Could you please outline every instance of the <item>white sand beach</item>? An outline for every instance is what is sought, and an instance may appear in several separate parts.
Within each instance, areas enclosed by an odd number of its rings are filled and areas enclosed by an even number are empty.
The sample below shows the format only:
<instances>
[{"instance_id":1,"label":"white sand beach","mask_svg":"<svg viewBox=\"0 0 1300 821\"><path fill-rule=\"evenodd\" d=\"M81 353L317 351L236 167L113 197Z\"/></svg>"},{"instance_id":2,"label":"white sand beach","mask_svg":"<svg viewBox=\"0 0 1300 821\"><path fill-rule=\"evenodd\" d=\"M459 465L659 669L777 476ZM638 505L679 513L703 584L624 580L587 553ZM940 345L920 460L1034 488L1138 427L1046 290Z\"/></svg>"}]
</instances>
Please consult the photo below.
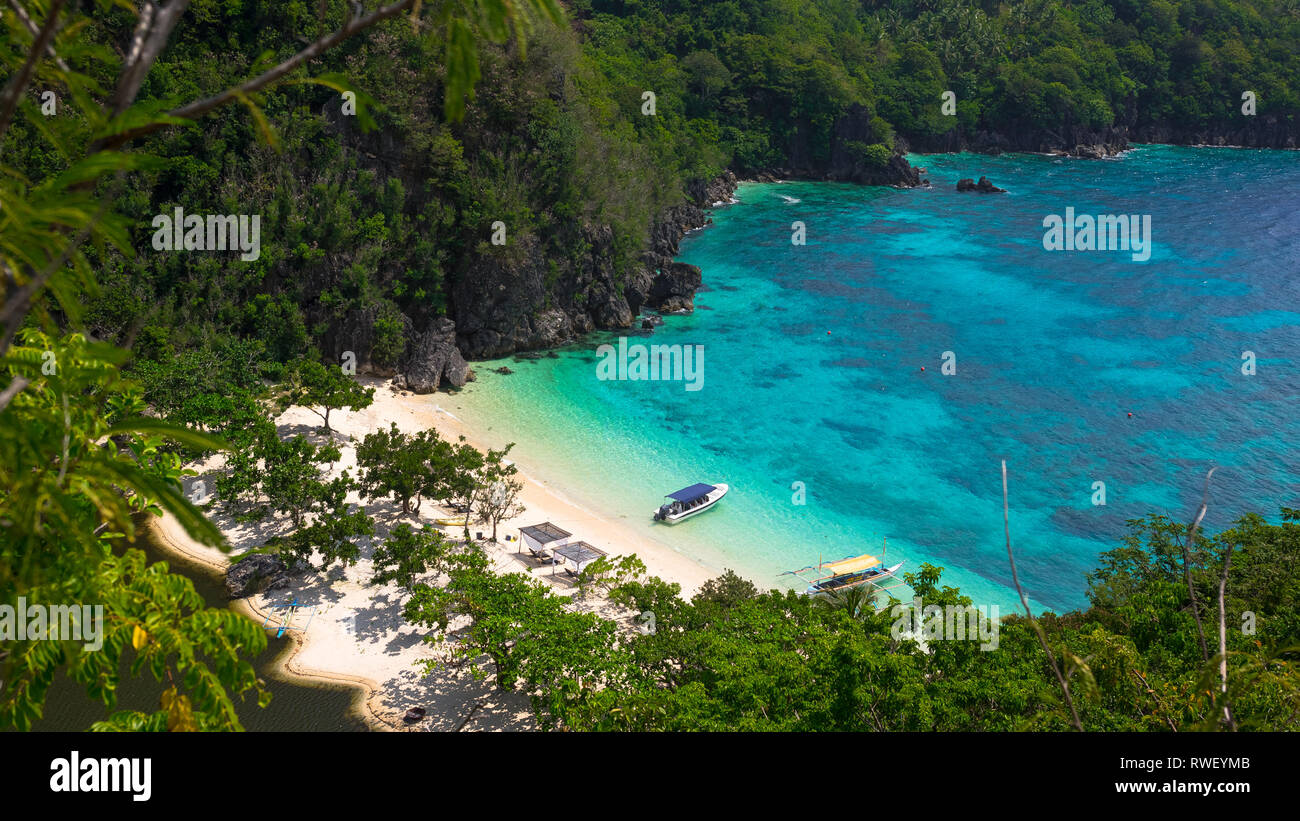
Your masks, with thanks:
<instances>
[{"instance_id":1,"label":"white sand beach","mask_svg":"<svg viewBox=\"0 0 1300 821\"><path fill-rule=\"evenodd\" d=\"M432 731L475 730L528 730L535 726L526 694L501 692L491 680L478 681L467 673L441 666L428 676L416 662L445 657L446 650L422 640L426 632L406 624L401 614L405 596L396 585L371 586L371 547L364 544L360 561L353 567L295 573L291 586L237 601L235 608L262 624L269 616L273 625L282 620L276 607L295 599L316 611L297 616L293 625L306 624L306 629L289 631L280 640L269 634L269 641L294 641L298 646L282 666L285 676L309 681L351 684L364 690L361 714L371 728ZM497 544L485 543L498 572L531 572L563 595L576 590L564 573L555 574L519 548L518 528L547 520L613 556L637 554L651 574L681 585L684 597L692 595L703 582L719 573L615 521L606 520L566 498L562 491L522 472L524 514L500 525ZM356 476L355 443L368 433L394 423L406 433L435 427L443 438L455 441L460 436L483 450L463 421L437 409L438 395L416 395L393 388L387 380L362 377L361 382L375 388L373 405L361 411L333 411L329 419L344 457L333 467L336 475L346 469ZM214 512L211 517L226 535L233 549L230 556L193 542L171 516L152 521L157 545L222 574L232 558L291 528L286 517L273 516L254 524L243 524ZM376 525L375 545L383 540L390 528L403 521L415 523L417 516L402 516L400 506L388 499L365 504ZM282 436L301 432L319 440L320 417L306 408L292 407L276 420ZM593 595L572 605L625 621L631 627L633 615ZM425 500L417 520L427 523L450 514ZM410 725L401 717L411 707L424 707L427 717ZM220 467L222 456L191 466L202 473ZM487 526L471 525L471 531L489 535ZM453 537L460 528L447 528Z\"/></svg>"}]
</instances>

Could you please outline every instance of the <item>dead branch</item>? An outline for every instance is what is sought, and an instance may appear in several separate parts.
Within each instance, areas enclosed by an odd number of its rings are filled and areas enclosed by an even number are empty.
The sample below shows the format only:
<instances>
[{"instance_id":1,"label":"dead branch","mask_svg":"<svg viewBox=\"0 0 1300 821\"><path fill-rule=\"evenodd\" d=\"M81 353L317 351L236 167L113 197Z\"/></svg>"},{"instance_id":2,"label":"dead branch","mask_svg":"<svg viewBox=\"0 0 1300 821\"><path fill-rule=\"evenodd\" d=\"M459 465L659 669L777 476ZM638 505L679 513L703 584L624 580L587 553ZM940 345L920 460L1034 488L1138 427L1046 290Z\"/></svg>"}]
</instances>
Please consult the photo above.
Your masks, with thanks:
<instances>
[{"instance_id":1,"label":"dead branch","mask_svg":"<svg viewBox=\"0 0 1300 821\"><path fill-rule=\"evenodd\" d=\"M480 701L475 703L463 720L458 724L454 731L455 732L460 732L474 717L478 712L484 708L484 703Z\"/></svg>"},{"instance_id":2,"label":"dead branch","mask_svg":"<svg viewBox=\"0 0 1300 821\"><path fill-rule=\"evenodd\" d=\"M167 44L173 30L188 7L190 0L173 0L164 7L150 0L145 0L142 5L137 24L133 32L131 43L110 107L112 115L119 115L131 105L153 64Z\"/></svg>"},{"instance_id":3,"label":"dead branch","mask_svg":"<svg viewBox=\"0 0 1300 821\"><path fill-rule=\"evenodd\" d=\"M22 392L29 383L29 380L24 377L15 377L3 391L0 391L0 411L5 409L15 396Z\"/></svg>"},{"instance_id":4,"label":"dead branch","mask_svg":"<svg viewBox=\"0 0 1300 821\"><path fill-rule=\"evenodd\" d=\"M1224 719L1231 730L1235 732L1237 728L1232 713L1228 696L1225 598L1226 588L1229 572L1233 546L1229 544L1225 555L1222 575L1220 580L1218 596L1219 612L1219 645L1221 688L1224 701L1223 709Z\"/></svg>"},{"instance_id":5,"label":"dead branch","mask_svg":"<svg viewBox=\"0 0 1300 821\"><path fill-rule=\"evenodd\" d=\"M1188 536L1184 543L1183 552L1185 578L1191 601L1191 605L1197 629L1200 648L1204 662L1209 660L1208 648L1200 615L1200 605L1195 593L1191 575L1191 563L1190 552L1195 540L1197 531L1208 509L1208 495L1210 478L1218 466L1214 466L1208 471L1205 479L1202 502L1194 520L1188 529Z\"/></svg>"}]
</instances>

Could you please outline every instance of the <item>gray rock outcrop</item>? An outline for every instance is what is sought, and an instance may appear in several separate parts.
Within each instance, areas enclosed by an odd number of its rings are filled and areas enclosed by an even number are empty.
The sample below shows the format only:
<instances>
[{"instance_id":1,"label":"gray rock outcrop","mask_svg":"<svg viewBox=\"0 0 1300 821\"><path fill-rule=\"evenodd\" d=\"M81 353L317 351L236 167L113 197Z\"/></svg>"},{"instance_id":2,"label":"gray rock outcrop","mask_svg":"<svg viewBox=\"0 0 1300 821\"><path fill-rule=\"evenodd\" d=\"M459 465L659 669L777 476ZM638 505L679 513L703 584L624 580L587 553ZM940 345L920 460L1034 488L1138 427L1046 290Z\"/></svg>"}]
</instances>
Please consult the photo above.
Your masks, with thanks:
<instances>
[{"instance_id":1,"label":"gray rock outcrop","mask_svg":"<svg viewBox=\"0 0 1300 821\"><path fill-rule=\"evenodd\" d=\"M241 598L270 590L285 588L288 583L288 570L278 557L267 554L254 554L231 564L227 569L225 579L226 590L231 599Z\"/></svg>"},{"instance_id":2,"label":"gray rock outcrop","mask_svg":"<svg viewBox=\"0 0 1300 821\"><path fill-rule=\"evenodd\" d=\"M984 176L981 176L977 182L969 178L960 179L957 183L956 188L959 192L974 191L981 193L1004 193L1007 191L994 185Z\"/></svg>"},{"instance_id":3,"label":"gray rock outcrop","mask_svg":"<svg viewBox=\"0 0 1300 821\"><path fill-rule=\"evenodd\" d=\"M430 326L425 332L414 334L408 338L401 374L397 379L398 385L418 394L432 393L442 386L461 387L468 381L469 367L457 345L457 325L448 317L437 317L431 321Z\"/></svg>"}]
</instances>

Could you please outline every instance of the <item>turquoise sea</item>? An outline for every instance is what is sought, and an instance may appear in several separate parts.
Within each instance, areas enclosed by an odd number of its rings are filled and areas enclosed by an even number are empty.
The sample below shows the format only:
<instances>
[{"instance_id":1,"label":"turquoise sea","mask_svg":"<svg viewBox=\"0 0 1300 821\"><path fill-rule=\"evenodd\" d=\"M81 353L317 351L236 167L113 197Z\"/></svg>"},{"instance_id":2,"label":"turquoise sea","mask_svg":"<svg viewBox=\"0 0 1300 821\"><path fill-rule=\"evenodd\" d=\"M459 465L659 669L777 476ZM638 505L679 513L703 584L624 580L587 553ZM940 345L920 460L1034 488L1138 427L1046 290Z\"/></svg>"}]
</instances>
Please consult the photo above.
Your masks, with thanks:
<instances>
[{"instance_id":1,"label":"turquoise sea","mask_svg":"<svg viewBox=\"0 0 1300 821\"><path fill-rule=\"evenodd\" d=\"M888 560L942 565L944 582L1008 613L1015 604L1003 538L1000 460L1008 461L1012 536L1022 581L1035 607L1062 610L1085 605L1085 574L1127 531L1125 520L1157 512L1188 522L1199 504L1204 473L1216 464L1206 527L1218 530L1249 510L1275 518L1280 505L1300 506L1295 469L1300 440L1295 411L1300 385L1300 153L1141 146L1113 160L1092 161L1029 155L943 155L911 157L934 183L931 189L899 190L827 183L745 184L736 204L714 210L714 224L686 238L680 258L703 268L705 285L692 316L669 317L655 333L626 332L629 343L703 345L702 389L671 381L598 380L596 348L621 334L596 334L552 358L476 363L478 378L450 403L491 444L515 441L517 462L601 514L617 517L715 568L732 567L764 587L792 586L781 570L879 549L888 537ZM1127 251L1044 251L1044 216L1078 213L1150 215L1153 244L1149 261L1134 261ZM663 494L696 481L726 481L733 489L716 511L676 526L652 525L649 516ZM1009 194L957 193L956 179L984 174ZM806 226L806 245L790 243L795 220ZM944 351L955 355L956 373L943 373ZM1253 352L1254 374L1243 374L1244 352ZM1097 482L1104 483L1105 505L1095 505Z\"/></svg>"}]
</instances>

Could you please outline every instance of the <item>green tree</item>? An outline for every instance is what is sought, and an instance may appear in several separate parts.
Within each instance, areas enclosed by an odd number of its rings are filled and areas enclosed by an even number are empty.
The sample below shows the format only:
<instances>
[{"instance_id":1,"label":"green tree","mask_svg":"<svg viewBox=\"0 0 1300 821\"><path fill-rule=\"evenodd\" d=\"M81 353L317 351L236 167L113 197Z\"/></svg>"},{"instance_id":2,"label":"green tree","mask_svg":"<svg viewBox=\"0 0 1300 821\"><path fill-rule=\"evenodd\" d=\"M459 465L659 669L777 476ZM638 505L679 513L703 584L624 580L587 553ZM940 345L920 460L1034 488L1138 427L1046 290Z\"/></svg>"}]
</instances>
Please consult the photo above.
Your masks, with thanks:
<instances>
[{"instance_id":1,"label":"green tree","mask_svg":"<svg viewBox=\"0 0 1300 821\"><path fill-rule=\"evenodd\" d=\"M346 495L351 484L346 475L327 484L318 484L315 489L318 495L313 500L314 515L310 524L296 529L288 535L273 537L266 542L289 567L298 562L309 563L313 553L320 554L321 560L317 569L323 572L336 562L346 567L356 564L360 556L359 540L374 535L373 521L362 508L353 506L346 502Z\"/></svg>"},{"instance_id":2,"label":"green tree","mask_svg":"<svg viewBox=\"0 0 1300 821\"><path fill-rule=\"evenodd\" d=\"M827 591L825 595L813 598L815 606L841 611L857 621L874 612L875 607L876 591L869 585L859 585L854 587L834 589Z\"/></svg>"},{"instance_id":3,"label":"green tree","mask_svg":"<svg viewBox=\"0 0 1300 821\"><path fill-rule=\"evenodd\" d=\"M637 581L646 575L646 566L634 553L617 558L601 556L585 565L578 577L578 586L583 596L593 591L601 591L608 595L614 590Z\"/></svg>"},{"instance_id":4,"label":"green tree","mask_svg":"<svg viewBox=\"0 0 1300 821\"><path fill-rule=\"evenodd\" d=\"M322 464L336 462L341 456L339 449L331 444L318 447L301 435L282 440L278 436L260 439L256 452L262 461L260 489L267 497L272 509L288 515L295 527L301 527L306 514L320 504L322 498L333 498L331 488L341 483L345 489L353 485L347 474L327 484L322 479Z\"/></svg>"},{"instance_id":5,"label":"green tree","mask_svg":"<svg viewBox=\"0 0 1300 821\"><path fill-rule=\"evenodd\" d=\"M489 450L484 457L484 464L479 472L473 506L478 522L492 526L491 541L496 542L499 523L520 515L526 510L519 499L524 484L515 478L518 473L517 467L505 459L512 447L512 443L500 450Z\"/></svg>"},{"instance_id":6,"label":"green tree","mask_svg":"<svg viewBox=\"0 0 1300 821\"><path fill-rule=\"evenodd\" d=\"M417 578L430 572L441 571L454 546L440 532L427 525L417 530L407 523L402 523L394 527L387 539L375 549L372 559L374 567L371 584L379 585L394 583L407 590L412 588Z\"/></svg>"},{"instance_id":7,"label":"green tree","mask_svg":"<svg viewBox=\"0 0 1300 821\"><path fill-rule=\"evenodd\" d=\"M373 400L374 389L361 386L354 378L343 372L342 367L328 366L316 360L305 359L297 361L290 370L283 399L290 404L304 406L322 418L325 431L330 432L329 415L332 410L345 408L359 410L370 406Z\"/></svg>"},{"instance_id":8,"label":"green tree","mask_svg":"<svg viewBox=\"0 0 1300 821\"><path fill-rule=\"evenodd\" d=\"M404 610L407 620L445 634L450 618L467 615L471 623L459 633L452 650L453 665L486 656L492 666L492 678L501 689L527 692L544 727L555 727L569 707L604 682L616 681L624 674L630 657L619 648L614 624L590 613L569 612L566 598L554 595L546 585L519 573L499 575L490 571L489 562L480 551L458 555L448 569L450 580L444 588L417 584ZM470 672L485 678L487 673L474 666ZM431 670L441 662L431 660L424 665Z\"/></svg>"},{"instance_id":9,"label":"green tree","mask_svg":"<svg viewBox=\"0 0 1300 821\"><path fill-rule=\"evenodd\" d=\"M444 461L439 473L443 478L438 499L456 511L463 511L465 516L465 530L468 531L479 486L480 476L485 466L485 458L483 453L467 443L462 435L460 443L450 443L450 450L442 452Z\"/></svg>"},{"instance_id":10,"label":"green tree","mask_svg":"<svg viewBox=\"0 0 1300 821\"><path fill-rule=\"evenodd\" d=\"M436 448L441 442L435 430L431 429L410 435L401 432L393 422L388 430L381 429L366 435L356 449L357 463L360 470L359 484L364 496L370 500L390 495L401 504L403 514L418 513L421 496L435 492L436 477L432 463ZM413 509L412 500L417 500Z\"/></svg>"}]
</instances>

